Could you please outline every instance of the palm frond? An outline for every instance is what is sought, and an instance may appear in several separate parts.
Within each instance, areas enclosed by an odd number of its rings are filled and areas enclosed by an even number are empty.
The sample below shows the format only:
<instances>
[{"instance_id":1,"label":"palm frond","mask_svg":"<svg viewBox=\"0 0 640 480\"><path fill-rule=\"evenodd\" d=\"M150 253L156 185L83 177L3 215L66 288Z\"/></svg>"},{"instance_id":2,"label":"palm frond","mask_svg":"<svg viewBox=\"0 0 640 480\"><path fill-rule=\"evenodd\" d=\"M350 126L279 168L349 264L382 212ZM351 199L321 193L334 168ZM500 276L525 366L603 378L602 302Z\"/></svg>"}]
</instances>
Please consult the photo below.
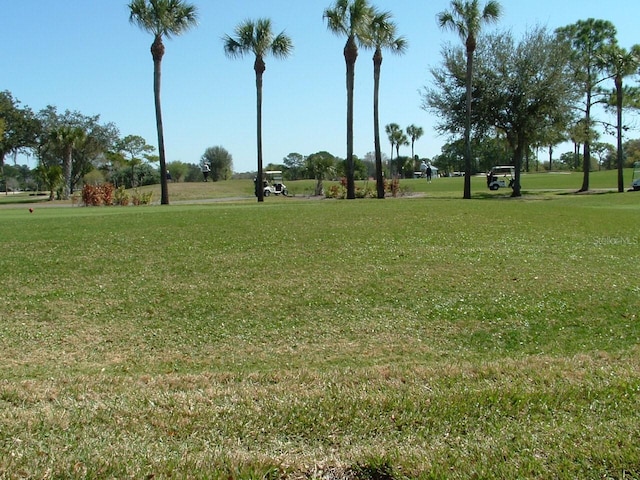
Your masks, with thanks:
<instances>
[{"instance_id":1,"label":"palm frond","mask_svg":"<svg viewBox=\"0 0 640 480\"><path fill-rule=\"evenodd\" d=\"M129 19L131 23L135 24L142 29L151 33L155 36L163 36L169 38L174 35L178 36L197 25L198 17L197 9L194 5L186 3L184 0L132 0L129 4L130 15Z\"/></svg>"},{"instance_id":2,"label":"palm frond","mask_svg":"<svg viewBox=\"0 0 640 480\"><path fill-rule=\"evenodd\" d=\"M397 25L393 21L391 12L387 11L382 12L378 11L373 11L373 15L370 22L366 38L362 46L369 48L385 48L396 54L402 54L406 50L408 43L405 37L401 37L396 36Z\"/></svg>"},{"instance_id":3,"label":"palm frond","mask_svg":"<svg viewBox=\"0 0 640 480\"><path fill-rule=\"evenodd\" d=\"M232 58L237 58L242 57L246 52L247 54L247 49L243 48L243 45L234 38L228 35L225 35L222 40L224 45L224 51L227 57Z\"/></svg>"},{"instance_id":4,"label":"palm frond","mask_svg":"<svg viewBox=\"0 0 640 480\"><path fill-rule=\"evenodd\" d=\"M336 9L328 9L323 12L323 17L327 22L327 28L333 33L340 36L344 35L348 35L348 30L347 26L345 22L345 16L341 12Z\"/></svg>"},{"instance_id":5,"label":"palm frond","mask_svg":"<svg viewBox=\"0 0 640 480\"><path fill-rule=\"evenodd\" d=\"M288 56L293 49L293 41L283 32L274 38L271 25L271 20L267 18L262 18L255 21L251 20L246 20L242 22L235 28L233 37L228 35L223 36L224 50L226 55L231 58L236 58L241 57L245 54L250 52L256 55L256 57L263 57L270 53L279 58L284 58Z\"/></svg>"},{"instance_id":6,"label":"palm frond","mask_svg":"<svg viewBox=\"0 0 640 480\"><path fill-rule=\"evenodd\" d=\"M437 21L440 28L452 31L458 35L461 39L465 40L469 37L477 37L481 29L482 23L496 23L502 12L502 8L500 4L497 0L488 0L481 12L478 0L452 0L450 10L441 12L437 16Z\"/></svg>"},{"instance_id":7,"label":"palm frond","mask_svg":"<svg viewBox=\"0 0 640 480\"><path fill-rule=\"evenodd\" d=\"M332 8L326 9L323 14L323 18L327 21L327 28L332 32L340 36L355 37L362 43L366 43L366 38L367 32L373 13L373 8L369 5L368 0L336 0Z\"/></svg>"},{"instance_id":8,"label":"palm frond","mask_svg":"<svg viewBox=\"0 0 640 480\"><path fill-rule=\"evenodd\" d=\"M502 8L500 3L496 0L489 0L486 4L483 10L482 15L482 19L487 23L493 23L498 20L502 13Z\"/></svg>"},{"instance_id":9,"label":"palm frond","mask_svg":"<svg viewBox=\"0 0 640 480\"><path fill-rule=\"evenodd\" d=\"M291 55L293 48L293 43L290 37L286 35L284 31L283 31L273 39L270 50L274 57L279 58L285 58Z\"/></svg>"}]
</instances>

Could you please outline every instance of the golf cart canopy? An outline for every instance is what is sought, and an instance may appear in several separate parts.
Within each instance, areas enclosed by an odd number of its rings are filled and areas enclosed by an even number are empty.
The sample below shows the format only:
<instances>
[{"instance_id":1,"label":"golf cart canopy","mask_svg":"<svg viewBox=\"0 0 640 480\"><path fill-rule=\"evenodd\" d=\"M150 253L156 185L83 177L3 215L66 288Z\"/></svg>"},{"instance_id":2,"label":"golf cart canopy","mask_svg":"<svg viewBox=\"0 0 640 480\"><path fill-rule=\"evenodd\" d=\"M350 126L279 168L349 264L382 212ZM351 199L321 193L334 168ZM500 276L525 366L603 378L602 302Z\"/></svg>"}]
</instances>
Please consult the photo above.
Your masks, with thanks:
<instances>
[{"instance_id":1,"label":"golf cart canopy","mask_svg":"<svg viewBox=\"0 0 640 480\"><path fill-rule=\"evenodd\" d=\"M503 165L499 166L494 166L491 171L494 176L503 176L501 175L514 176L515 174L515 167L510 165Z\"/></svg>"}]
</instances>

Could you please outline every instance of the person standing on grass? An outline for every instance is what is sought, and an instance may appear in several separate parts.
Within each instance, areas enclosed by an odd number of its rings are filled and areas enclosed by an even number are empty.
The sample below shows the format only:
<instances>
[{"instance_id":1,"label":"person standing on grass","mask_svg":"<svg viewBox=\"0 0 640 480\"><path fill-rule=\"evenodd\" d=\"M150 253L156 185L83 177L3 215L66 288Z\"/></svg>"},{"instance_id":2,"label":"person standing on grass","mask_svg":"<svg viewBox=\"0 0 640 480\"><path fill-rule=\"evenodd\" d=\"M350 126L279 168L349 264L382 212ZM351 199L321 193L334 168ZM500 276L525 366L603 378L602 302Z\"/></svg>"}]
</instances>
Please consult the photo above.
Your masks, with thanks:
<instances>
[{"instance_id":1,"label":"person standing on grass","mask_svg":"<svg viewBox=\"0 0 640 480\"><path fill-rule=\"evenodd\" d=\"M432 170L430 165L431 164L427 165L426 174L427 180L430 184L431 183L432 177Z\"/></svg>"},{"instance_id":2,"label":"person standing on grass","mask_svg":"<svg viewBox=\"0 0 640 480\"><path fill-rule=\"evenodd\" d=\"M209 175L210 171L210 167L208 163L204 163L202 167L202 171L205 183L206 181L207 183Z\"/></svg>"}]
</instances>

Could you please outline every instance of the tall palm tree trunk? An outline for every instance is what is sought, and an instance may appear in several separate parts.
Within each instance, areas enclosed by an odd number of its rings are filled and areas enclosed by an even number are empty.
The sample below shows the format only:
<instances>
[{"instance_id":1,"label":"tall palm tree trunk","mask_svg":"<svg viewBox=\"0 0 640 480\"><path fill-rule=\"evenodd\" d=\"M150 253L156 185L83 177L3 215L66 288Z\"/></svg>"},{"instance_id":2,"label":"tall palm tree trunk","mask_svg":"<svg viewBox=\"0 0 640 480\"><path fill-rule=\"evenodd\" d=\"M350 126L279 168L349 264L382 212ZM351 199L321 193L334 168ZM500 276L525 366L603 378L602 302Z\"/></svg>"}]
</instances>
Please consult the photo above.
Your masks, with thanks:
<instances>
[{"instance_id":1,"label":"tall palm tree trunk","mask_svg":"<svg viewBox=\"0 0 640 480\"><path fill-rule=\"evenodd\" d=\"M379 93L380 75L382 60L381 50L378 48L375 52L373 59L374 67L374 135L375 157L376 175L377 197L382 200L385 196L384 179L382 169L382 157L380 137L379 126Z\"/></svg>"},{"instance_id":2,"label":"tall palm tree trunk","mask_svg":"<svg viewBox=\"0 0 640 480\"><path fill-rule=\"evenodd\" d=\"M589 190L590 170L591 163L590 152L590 137L591 133L590 114L592 97L590 84L588 84L587 89L585 116L585 123L584 127L585 131L585 138L583 146L583 182L579 192L585 192ZM591 74L588 69L588 77L589 79Z\"/></svg>"},{"instance_id":3,"label":"tall palm tree trunk","mask_svg":"<svg viewBox=\"0 0 640 480\"><path fill-rule=\"evenodd\" d=\"M161 180L161 205L168 205L169 201L167 175L165 151L160 93L161 89L161 63L165 49L162 40L162 36L156 36L151 48L151 52L153 57L154 67L154 92L155 110L158 142L158 146Z\"/></svg>"},{"instance_id":4,"label":"tall palm tree trunk","mask_svg":"<svg viewBox=\"0 0 640 480\"><path fill-rule=\"evenodd\" d=\"M358 53L354 37L350 36L344 49L344 54L346 66L347 102L347 154L346 163L347 185L347 199L355 199L355 188L353 150L353 145L354 141L353 134L354 100L355 66Z\"/></svg>"},{"instance_id":5,"label":"tall palm tree trunk","mask_svg":"<svg viewBox=\"0 0 640 480\"><path fill-rule=\"evenodd\" d=\"M466 199L471 199L471 145L470 141L471 129L471 111L472 89L473 59L473 53L475 49L475 44L472 49L468 40L467 45L467 54L466 77L465 81L466 85L466 113L464 139L465 172L463 198Z\"/></svg>"},{"instance_id":6,"label":"tall palm tree trunk","mask_svg":"<svg viewBox=\"0 0 640 480\"><path fill-rule=\"evenodd\" d=\"M623 163L622 127L622 112L623 100L622 77L618 75L615 79L616 93L617 121L617 168L618 192L620 193L624 192Z\"/></svg>"},{"instance_id":7,"label":"tall palm tree trunk","mask_svg":"<svg viewBox=\"0 0 640 480\"><path fill-rule=\"evenodd\" d=\"M263 75L266 68L264 60L261 58L257 57L254 63L254 68L256 75L257 127L257 198L258 202L264 202L263 174L263 164L262 141L262 97Z\"/></svg>"}]
</instances>

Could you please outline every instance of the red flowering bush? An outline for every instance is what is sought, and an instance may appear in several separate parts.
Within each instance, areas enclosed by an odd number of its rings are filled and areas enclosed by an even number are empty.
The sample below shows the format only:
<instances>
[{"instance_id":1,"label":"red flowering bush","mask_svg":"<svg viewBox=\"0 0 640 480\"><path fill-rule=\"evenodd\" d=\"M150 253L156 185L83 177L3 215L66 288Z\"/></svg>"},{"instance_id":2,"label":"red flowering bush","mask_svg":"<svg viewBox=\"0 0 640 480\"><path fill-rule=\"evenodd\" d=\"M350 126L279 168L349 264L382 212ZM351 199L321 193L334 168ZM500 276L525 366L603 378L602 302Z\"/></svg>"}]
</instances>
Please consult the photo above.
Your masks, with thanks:
<instances>
[{"instance_id":1,"label":"red flowering bush","mask_svg":"<svg viewBox=\"0 0 640 480\"><path fill-rule=\"evenodd\" d=\"M82 192L82 199L85 206L91 206L112 205L113 202L114 186L110 183L99 185L84 185Z\"/></svg>"}]
</instances>

